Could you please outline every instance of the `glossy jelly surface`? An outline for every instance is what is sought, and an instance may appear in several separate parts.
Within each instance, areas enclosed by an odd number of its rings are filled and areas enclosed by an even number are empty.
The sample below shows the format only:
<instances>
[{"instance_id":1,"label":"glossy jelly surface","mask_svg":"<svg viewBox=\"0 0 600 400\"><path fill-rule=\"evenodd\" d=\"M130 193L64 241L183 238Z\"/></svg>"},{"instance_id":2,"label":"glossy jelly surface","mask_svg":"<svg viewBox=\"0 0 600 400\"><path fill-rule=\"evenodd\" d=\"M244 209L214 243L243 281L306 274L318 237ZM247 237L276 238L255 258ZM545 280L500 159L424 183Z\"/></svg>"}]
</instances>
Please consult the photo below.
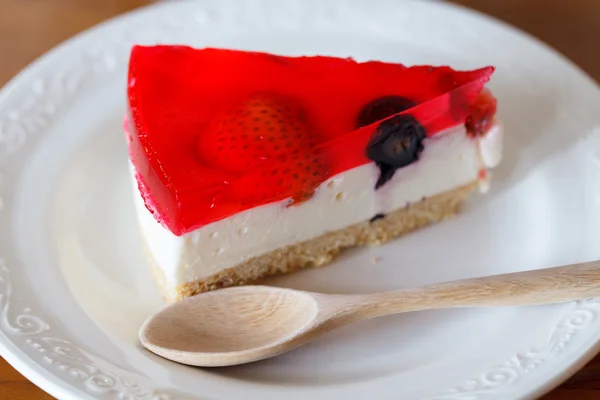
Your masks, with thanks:
<instances>
[{"instance_id":1,"label":"glossy jelly surface","mask_svg":"<svg viewBox=\"0 0 600 400\"><path fill-rule=\"evenodd\" d=\"M468 121L475 129L482 130L495 112L495 99L483 88L493 72L493 66L473 71L456 71L448 67L415 66L411 67L374 61L360 63L347 59L320 56L308 57L285 57L262 53L215 49L195 49L183 46L137 46L132 49L128 81L129 110L126 129L131 160L136 169L139 187L148 208L163 225L177 236L251 208L276 201L287 200L286 206L294 206L310 198L318 186L327 179L342 172L373 161L367 157L367 149L383 119L399 115L411 116L429 136Z\"/></svg>"}]
</instances>

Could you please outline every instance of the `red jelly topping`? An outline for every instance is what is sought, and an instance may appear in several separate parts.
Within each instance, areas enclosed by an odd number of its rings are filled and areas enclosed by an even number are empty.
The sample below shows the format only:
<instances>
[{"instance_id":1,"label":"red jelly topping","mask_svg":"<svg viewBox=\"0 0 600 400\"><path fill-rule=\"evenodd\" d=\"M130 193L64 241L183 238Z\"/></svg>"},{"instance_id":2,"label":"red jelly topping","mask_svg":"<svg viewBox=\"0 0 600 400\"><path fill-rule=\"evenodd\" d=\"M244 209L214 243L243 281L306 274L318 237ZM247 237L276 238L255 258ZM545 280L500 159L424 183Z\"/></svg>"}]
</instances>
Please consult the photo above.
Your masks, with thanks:
<instances>
[{"instance_id":1,"label":"red jelly topping","mask_svg":"<svg viewBox=\"0 0 600 400\"><path fill-rule=\"evenodd\" d=\"M135 46L131 53L128 92L129 100L128 137L131 159L138 173L138 183L148 208L173 234L180 235L245 210L268 203L289 199L290 206L309 198L323 181L346 170L371 162L365 155L365 149L381 120L391 116L381 115L381 108L368 111L382 119L357 129L357 122L365 114L364 107L381 98L397 96L408 100L409 108L394 115L409 114L421 124L428 137L468 121L476 132L485 128L495 113L495 99L487 92L481 91L493 72L493 67L470 71L455 71L448 67L415 66L411 67L374 61L359 63L352 60L329 57L284 57L261 53L211 49L200 50L181 46Z\"/></svg>"}]
</instances>

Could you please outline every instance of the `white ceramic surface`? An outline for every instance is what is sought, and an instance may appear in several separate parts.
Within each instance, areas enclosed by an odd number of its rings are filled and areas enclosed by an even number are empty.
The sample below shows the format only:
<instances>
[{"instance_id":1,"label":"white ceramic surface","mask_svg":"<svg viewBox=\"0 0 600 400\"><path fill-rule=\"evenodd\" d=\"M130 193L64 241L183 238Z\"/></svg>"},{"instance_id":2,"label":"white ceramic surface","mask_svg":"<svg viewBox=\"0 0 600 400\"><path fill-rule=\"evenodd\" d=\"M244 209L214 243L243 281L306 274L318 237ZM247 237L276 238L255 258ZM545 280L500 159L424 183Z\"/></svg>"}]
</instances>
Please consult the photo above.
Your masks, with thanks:
<instances>
[{"instance_id":1,"label":"white ceramic surface","mask_svg":"<svg viewBox=\"0 0 600 400\"><path fill-rule=\"evenodd\" d=\"M545 267L600 258L600 115L600 90L584 74L547 47L510 28L476 14L438 2L335 0L255 0L241 1L205 0L194 3L167 2L108 22L65 43L20 74L0 93L0 353L26 376L58 398L141 399L358 399L362 398L452 400L530 398L553 387L597 352L600 336L600 300L545 307L434 311L383 318L345 328L285 356L243 367L203 370L169 363L141 349L136 340L137 327L161 303L142 261L128 180L125 144L121 129L128 48L134 43L179 43L263 50L288 54L328 54L408 63L450 64L460 69L492 64L499 67L490 85L500 99L500 115L507 129L505 162L495 172L491 193L471 200L467 212L455 219L384 246L349 253L329 267L274 280L277 285L328 292L359 293L516 270Z\"/></svg>"}]
</instances>

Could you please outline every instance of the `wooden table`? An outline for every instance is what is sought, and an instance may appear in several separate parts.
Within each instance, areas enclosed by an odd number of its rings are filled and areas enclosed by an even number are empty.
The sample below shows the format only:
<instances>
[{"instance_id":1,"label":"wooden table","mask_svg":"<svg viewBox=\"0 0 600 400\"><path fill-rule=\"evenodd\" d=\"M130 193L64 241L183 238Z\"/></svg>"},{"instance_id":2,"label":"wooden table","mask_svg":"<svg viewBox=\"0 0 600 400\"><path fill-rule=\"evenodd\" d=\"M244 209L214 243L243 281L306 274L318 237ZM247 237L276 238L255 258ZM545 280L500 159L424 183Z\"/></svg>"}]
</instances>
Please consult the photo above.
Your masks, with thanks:
<instances>
[{"instance_id":1,"label":"wooden table","mask_svg":"<svg viewBox=\"0 0 600 400\"><path fill-rule=\"evenodd\" d=\"M74 34L105 19L151 2L146 0L0 0L0 86L5 83L22 68L48 49ZM600 82L600 48L598 44L600 37L600 0L454 0L454 2L474 8L504 20L544 40L573 60ZM568 381L544 397L543 400L595 400L600 399L600 355ZM24 378L7 364L4 360L0 359L0 399L15 400L31 400L52 398Z\"/></svg>"}]
</instances>

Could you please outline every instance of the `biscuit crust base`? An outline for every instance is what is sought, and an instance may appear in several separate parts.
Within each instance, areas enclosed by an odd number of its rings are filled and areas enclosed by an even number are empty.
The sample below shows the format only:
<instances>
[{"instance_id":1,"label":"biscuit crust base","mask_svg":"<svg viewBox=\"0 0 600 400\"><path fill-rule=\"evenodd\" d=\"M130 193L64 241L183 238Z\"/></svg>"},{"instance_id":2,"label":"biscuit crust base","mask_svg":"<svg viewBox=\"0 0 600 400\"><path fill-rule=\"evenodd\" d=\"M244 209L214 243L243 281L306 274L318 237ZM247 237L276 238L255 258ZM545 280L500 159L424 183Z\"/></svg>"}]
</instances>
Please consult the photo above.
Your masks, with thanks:
<instances>
[{"instance_id":1,"label":"biscuit crust base","mask_svg":"<svg viewBox=\"0 0 600 400\"><path fill-rule=\"evenodd\" d=\"M316 238L277 249L268 253L261 255L202 279L190 282L174 287L168 284L162 271L147 250L146 256L154 277L165 299L172 302L204 292L221 288L252 283L271 276L291 273L306 267L319 267L327 265L341 252L347 248L366 245L379 245L418 229L454 216L459 210L462 203L477 186L477 182L472 183L408 205L373 221L366 221L338 230L326 233Z\"/></svg>"}]
</instances>

